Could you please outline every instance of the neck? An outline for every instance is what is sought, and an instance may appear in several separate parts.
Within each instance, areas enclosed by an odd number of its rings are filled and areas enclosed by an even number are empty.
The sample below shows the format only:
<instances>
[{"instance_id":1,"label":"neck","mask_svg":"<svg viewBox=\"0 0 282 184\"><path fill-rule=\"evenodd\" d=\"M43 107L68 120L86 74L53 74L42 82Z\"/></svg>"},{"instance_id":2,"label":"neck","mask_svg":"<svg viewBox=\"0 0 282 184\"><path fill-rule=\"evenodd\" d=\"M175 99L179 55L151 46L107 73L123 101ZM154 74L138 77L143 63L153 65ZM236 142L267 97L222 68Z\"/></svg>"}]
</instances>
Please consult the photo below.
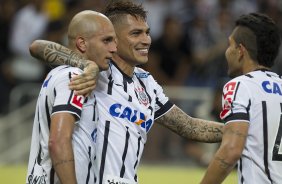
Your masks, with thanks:
<instances>
[{"instance_id":1,"label":"neck","mask_svg":"<svg viewBox=\"0 0 282 184\"><path fill-rule=\"evenodd\" d=\"M133 73L135 66L130 65L130 64L118 56L119 55L114 54L113 59L114 63L118 66L118 68L124 72L124 73L130 77L133 77Z\"/></svg>"},{"instance_id":2,"label":"neck","mask_svg":"<svg viewBox=\"0 0 282 184\"><path fill-rule=\"evenodd\" d=\"M257 70L265 69L266 70L270 70L270 68L259 64L256 62L252 61L251 63L250 61L250 64L243 68L243 72L244 74Z\"/></svg>"}]
</instances>

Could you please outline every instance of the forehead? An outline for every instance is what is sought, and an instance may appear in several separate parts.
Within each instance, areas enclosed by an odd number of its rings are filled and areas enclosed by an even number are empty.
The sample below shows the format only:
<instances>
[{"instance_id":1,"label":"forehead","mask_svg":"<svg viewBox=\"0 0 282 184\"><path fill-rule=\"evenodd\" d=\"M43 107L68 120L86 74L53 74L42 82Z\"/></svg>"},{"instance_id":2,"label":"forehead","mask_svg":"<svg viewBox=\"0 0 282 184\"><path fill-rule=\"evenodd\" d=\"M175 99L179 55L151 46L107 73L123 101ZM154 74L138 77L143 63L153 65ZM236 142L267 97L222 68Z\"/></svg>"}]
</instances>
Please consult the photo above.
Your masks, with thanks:
<instances>
[{"instance_id":1,"label":"forehead","mask_svg":"<svg viewBox=\"0 0 282 184\"><path fill-rule=\"evenodd\" d=\"M146 21L147 20L145 20L140 17L135 17L131 15L125 15L120 23L118 23L117 27L122 26L122 29L129 30L138 29L145 30L149 29L149 27Z\"/></svg>"},{"instance_id":2,"label":"forehead","mask_svg":"<svg viewBox=\"0 0 282 184\"><path fill-rule=\"evenodd\" d=\"M95 32L95 36L115 36L115 32L114 28L112 24L109 20L101 19L103 20L100 20L97 28Z\"/></svg>"}]
</instances>

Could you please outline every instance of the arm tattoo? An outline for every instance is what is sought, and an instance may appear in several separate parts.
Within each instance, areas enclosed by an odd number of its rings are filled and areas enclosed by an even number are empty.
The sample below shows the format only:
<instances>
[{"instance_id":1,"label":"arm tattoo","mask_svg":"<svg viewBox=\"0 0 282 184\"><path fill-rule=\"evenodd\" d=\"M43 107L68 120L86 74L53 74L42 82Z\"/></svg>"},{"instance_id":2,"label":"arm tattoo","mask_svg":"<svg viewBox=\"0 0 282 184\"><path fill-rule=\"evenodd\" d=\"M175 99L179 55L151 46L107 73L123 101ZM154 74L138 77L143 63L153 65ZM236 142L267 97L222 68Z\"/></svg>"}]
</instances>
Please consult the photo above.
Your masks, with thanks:
<instances>
[{"instance_id":1,"label":"arm tattoo","mask_svg":"<svg viewBox=\"0 0 282 184\"><path fill-rule=\"evenodd\" d=\"M215 122L199 119L190 117L184 112L176 106L174 106L171 110L164 115L155 121L158 123L166 127L181 136L195 141L206 142L220 142L222 138L222 134L223 124Z\"/></svg>"},{"instance_id":2,"label":"arm tattoo","mask_svg":"<svg viewBox=\"0 0 282 184\"><path fill-rule=\"evenodd\" d=\"M233 165L228 163L229 162L226 162L224 158L221 158L217 156L215 156L215 160L219 161L219 164L222 169L227 169L233 167Z\"/></svg>"},{"instance_id":3,"label":"arm tattoo","mask_svg":"<svg viewBox=\"0 0 282 184\"><path fill-rule=\"evenodd\" d=\"M77 53L63 46L56 44L48 44L46 48L44 50L44 60L48 61L51 64L55 64L53 65L60 64L64 64L72 66L77 67L83 70L85 66L84 65L85 61L82 56Z\"/></svg>"},{"instance_id":4,"label":"arm tattoo","mask_svg":"<svg viewBox=\"0 0 282 184\"><path fill-rule=\"evenodd\" d=\"M56 167L60 165L69 163L70 162L74 162L74 159L70 159L68 160L62 160L57 162L52 165L55 167Z\"/></svg>"},{"instance_id":5,"label":"arm tattoo","mask_svg":"<svg viewBox=\"0 0 282 184\"><path fill-rule=\"evenodd\" d=\"M35 47L31 51L32 56L33 56L48 63L52 65L64 65L62 64L69 65L75 67L77 67L83 70L85 68L86 64L86 59L83 58L80 54L73 51L59 44L53 42L42 40L38 40L34 42Z\"/></svg>"}]
</instances>

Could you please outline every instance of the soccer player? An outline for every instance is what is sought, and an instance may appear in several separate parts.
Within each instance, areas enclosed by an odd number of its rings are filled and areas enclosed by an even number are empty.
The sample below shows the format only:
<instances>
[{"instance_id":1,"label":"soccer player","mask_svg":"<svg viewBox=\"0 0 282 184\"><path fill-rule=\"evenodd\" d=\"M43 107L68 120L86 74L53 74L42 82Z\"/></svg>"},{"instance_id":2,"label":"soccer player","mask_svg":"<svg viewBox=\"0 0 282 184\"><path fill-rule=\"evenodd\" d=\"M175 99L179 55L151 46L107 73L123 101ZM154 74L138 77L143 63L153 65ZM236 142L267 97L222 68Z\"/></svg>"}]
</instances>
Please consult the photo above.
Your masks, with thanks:
<instances>
[{"instance_id":1,"label":"soccer player","mask_svg":"<svg viewBox=\"0 0 282 184\"><path fill-rule=\"evenodd\" d=\"M97 184L108 183L128 183L132 184L138 182L137 171L138 167L147 138L147 134L155 122L160 124L166 127L180 135L189 139L204 142L221 142L222 130L223 125L219 123L202 120L190 117L175 105L171 103L164 93L162 88L149 73L136 66L148 62L148 52L151 44L150 31L146 21L146 13L141 5L137 5L130 2L117 1L110 4L106 8L105 13L113 23L118 40L117 53L113 53L113 58L110 63L110 68L106 71L100 72L98 82L94 92L96 96L99 119L97 126L96 155L97 164L95 166L99 171L97 178ZM43 50L32 50L30 51L35 54L37 58L50 62L65 63L73 65L80 65L81 61L77 60L76 62L62 61L55 57L51 58L48 53ZM57 44L44 41L35 42L42 47L52 47ZM85 81L87 82L79 85L89 84L83 75L76 78L78 82ZM60 49L55 50L53 49L52 53L60 54Z\"/></svg>"},{"instance_id":2,"label":"soccer player","mask_svg":"<svg viewBox=\"0 0 282 184\"><path fill-rule=\"evenodd\" d=\"M281 40L279 31L272 19L265 15L257 13L250 14L241 16L236 22L236 26L229 38L229 46L226 51L226 56L228 64L228 73L233 79L226 84L223 89L223 109L220 116L226 123L225 124L222 143L214 158L210 164L201 184L217 184L221 183L231 171L238 160L238 181L242 184L277 184L282 182L282 147L281 143L282 131L282 80L280 76L270 71L278 52Z\"/></svg>"},{"instance_id":3,"label":"soccer player","mask_svg":"<svg viewBox=\"0 0 282 184\"><path fill-rule=\"evenodd\" d=\"M36 110L33 129L31 146L26 183L29 184L37 183L56 184L83 184L92 183L95 179L95 175L93 167L96 153L94 143L97 134L96 123L97 119L96 100L94 94L91 94L86 98L76 95L68 86L72 76L83 73L81 69L65 65L57 67L50 72L43 83L38 100ZM82 11L74 16L70 23L68 32L69 46L74 51L64 50L60 47L46 48L45 52L48 53L48 57L53 58L53 56L60 60L73 59L81 60L81 65L87 65L91 61L83 59L82 56L94 60L101 71L109 68L109 61L116 50L116 35L112 23L107 17L100 13L92 11ZM62 50L61 55L54 56L51 49ZM32 44L31 49L41 49ZM82 54L78 56L76 53Z\"/></svg>"}]
</instances>

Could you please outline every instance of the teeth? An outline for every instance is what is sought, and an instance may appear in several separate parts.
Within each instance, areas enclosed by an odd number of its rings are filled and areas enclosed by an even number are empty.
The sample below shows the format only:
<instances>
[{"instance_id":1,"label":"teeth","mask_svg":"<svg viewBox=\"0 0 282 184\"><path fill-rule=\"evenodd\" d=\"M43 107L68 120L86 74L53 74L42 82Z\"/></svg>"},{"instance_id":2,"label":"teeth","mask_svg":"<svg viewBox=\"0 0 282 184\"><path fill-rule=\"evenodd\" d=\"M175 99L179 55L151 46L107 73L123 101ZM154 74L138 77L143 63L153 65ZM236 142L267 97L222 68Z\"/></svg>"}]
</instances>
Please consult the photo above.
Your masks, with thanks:
<instances>
[{"instance_id":1,"label":"teeth","mask_svg":"<svg viewBox=\"0 0 282 184\"><path fill-rule=\"evenodd\" d=\"M148 49L138 49L138 51L145 52L143 53L148 53Z\"/></svg>"}]
</instances>

